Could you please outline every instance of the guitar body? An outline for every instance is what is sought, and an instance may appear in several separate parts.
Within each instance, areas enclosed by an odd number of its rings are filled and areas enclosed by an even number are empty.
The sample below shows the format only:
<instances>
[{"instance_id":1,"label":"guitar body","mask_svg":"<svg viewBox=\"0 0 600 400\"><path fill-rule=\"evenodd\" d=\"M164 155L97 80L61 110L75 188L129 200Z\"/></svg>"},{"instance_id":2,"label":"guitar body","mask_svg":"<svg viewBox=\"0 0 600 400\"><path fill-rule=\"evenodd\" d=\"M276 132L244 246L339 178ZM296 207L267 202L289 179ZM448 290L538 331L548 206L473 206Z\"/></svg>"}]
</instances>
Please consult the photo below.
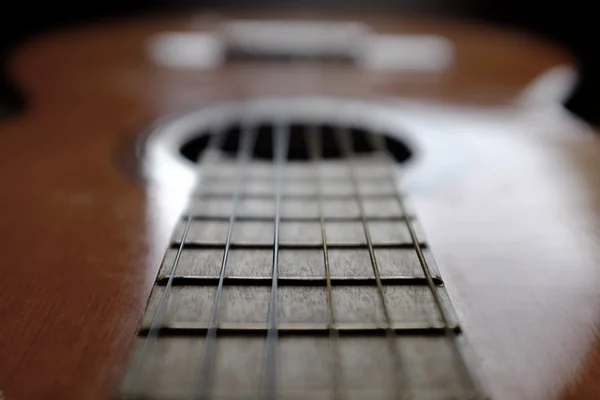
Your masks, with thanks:
<instances>
[{"instance_id":1,"label":"guitar body","mask_svg":"<svg viewBox=\"0 0 600 400\"><path fill-rule=\"evenodd\" d=\"M10 67L14 79L27 92L30 106L23 114L0 123L0 169L4 185L0 230L3 243L0 289L0 390L6 399L106 399L114 395L171 234L185 203L185 194L178 193L176 182L158 183L135 156L136 138L156 119L234 101L256 98L317 96L370 101L395 110L419 155L409 169L403 190L409 195L424 230L470 346L470 367L486 394L495 399L592 399L600 397L600 344L596 336L600 318L599 225L600 149L592 129L565 112L560 105L572 84L572 59L560 49L521 34L455 22L433 21L407 21L376 17L364 19L374 32L390 34L424 34L444 37L453 44L453 60L446 68L384 71L363 69L351 64L284 63L267 60L231 63L205 70L159 67L146 55L150 38L163 31L212 30L226 19L203 15L123 21L60 32L30 41L14 54Z\"/></svg>"}]
</instances>

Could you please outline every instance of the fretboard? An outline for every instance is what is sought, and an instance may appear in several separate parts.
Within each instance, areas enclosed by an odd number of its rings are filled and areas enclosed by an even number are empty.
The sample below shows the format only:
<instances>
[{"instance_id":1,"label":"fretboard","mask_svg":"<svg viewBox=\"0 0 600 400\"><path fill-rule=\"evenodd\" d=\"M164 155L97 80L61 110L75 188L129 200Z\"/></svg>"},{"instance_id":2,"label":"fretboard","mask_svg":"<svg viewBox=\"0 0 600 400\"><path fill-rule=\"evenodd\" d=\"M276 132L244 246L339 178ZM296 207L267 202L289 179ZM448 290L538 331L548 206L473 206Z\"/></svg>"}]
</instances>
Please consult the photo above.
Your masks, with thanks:
<instances>
[{"instance_id":1,"label":"fretboard","mask_svg":"<svg viewBox=\"0 0 600 400\"><path fill-rule=\"evenodd\" d=\"M480 394L460 352L461 331L441 277L415 215L399 190L399 167L389 155L383 141L374 135L368 138L375 151L358 155L353 137L344 129L332 133L339 157L325 159L323 149L324 133L317 127L299 133L307 151L307 160L289 160L290 128L282 124L274 127L271 159L256 158L257 128L250 126L239 132L235 157L226 156L222 151L224 135L214 134L199 164L200 182L174 232L170 247L166 252L138 334L121 394L125 398L171 399L247 398L318 399L480 399Z\"/></svg>"}]
</instances>

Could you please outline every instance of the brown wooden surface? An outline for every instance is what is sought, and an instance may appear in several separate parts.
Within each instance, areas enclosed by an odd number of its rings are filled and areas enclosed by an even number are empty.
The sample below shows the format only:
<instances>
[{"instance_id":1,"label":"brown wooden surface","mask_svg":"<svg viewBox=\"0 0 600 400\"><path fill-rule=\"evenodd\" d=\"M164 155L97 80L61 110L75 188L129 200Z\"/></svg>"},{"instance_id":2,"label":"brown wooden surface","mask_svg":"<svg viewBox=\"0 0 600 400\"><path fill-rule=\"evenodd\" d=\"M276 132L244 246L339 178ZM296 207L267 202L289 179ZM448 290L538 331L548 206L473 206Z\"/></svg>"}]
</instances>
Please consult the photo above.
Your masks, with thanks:
<instances>
[{"instance_id":1,"label":"brown wooden surface","mask_svg":"<svg viewBox=\"0 0 600 400\"><path fill-rule=\"evenodd\" d=\"M31 108L19 117L0 123L0 169L4 190L1 200L0 231L2 246L0 293L0 389L7 399L104 399L112 392L141 315L177 211L172 200L126 175L114 162L118 147L158 116L227 99L274 94L320 94L384 98L403 97L400 107L425 123L435 119L448 142L447 155L459 165L450 173L415 186L411 192L473 349L473 364L487 391L495 399L591 399L600 397L600 343L596 337L600 318L599 182L600 149L589 129L542 102L530 92L526 103L522 94L532 80L555 66L571 63L562 51L523 35L465 24L418 21L404 22L373 18L377 31L434 32L452 39L458 50L453 68L441 74L363 74L351 66L281 68L273 65L229 66L206 73L166 71L150 64L144 56L145 41L154 31L189 28L192 17L117 22L58 33L33 40L15 54L10 69L31 97ZM540 89L554 85L550 79Z\"/></svg>"}]
</instances>

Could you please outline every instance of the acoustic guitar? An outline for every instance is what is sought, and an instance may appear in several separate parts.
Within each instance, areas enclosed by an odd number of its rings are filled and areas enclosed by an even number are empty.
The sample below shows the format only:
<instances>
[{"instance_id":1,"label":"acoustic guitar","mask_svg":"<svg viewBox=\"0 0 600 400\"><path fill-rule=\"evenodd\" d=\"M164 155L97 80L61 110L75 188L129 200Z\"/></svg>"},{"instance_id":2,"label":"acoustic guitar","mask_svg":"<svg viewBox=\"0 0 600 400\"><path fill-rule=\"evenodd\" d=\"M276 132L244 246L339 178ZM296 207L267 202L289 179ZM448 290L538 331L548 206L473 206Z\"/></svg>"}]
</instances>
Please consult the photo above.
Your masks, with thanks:
<instances>
[{"instance_id":1,"label":"acoustic guitar","mask_svg":"<svg viewBox=\"0 0 600 400\"><path fill-rule=\"evenodd\" d=\"M68 29L31 40L14 53L10 66L12 77L28 95L29 106L21 115L1 121L3 263L0 287L0 399L256 399L600 399L600 347L597 336L600 311L599 148L593 130L561 107L576 78L573 59L562 49L522 33L459 22L368 16L325 17L238 14L149 17Z\"/></svg>"}]
</instances>

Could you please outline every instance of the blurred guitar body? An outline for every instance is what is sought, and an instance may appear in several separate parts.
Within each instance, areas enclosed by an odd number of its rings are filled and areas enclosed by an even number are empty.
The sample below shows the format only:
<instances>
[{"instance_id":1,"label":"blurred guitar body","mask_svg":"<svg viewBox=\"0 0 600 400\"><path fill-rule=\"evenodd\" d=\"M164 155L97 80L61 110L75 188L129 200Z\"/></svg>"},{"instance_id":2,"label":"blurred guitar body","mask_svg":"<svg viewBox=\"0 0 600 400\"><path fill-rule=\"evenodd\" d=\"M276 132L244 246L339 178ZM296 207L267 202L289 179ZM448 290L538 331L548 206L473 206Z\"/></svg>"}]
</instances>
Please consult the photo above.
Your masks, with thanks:
<instances>
[{"instance_id":1,"label":"blurred guitar body","mask_svg":"<svg viewBox=\"0 0 600 400\"><path fill-rule=\"evenodd\" d=\"M417 149L402 190L410 197L430 244L470 348L470 369L486 394L495 399L599 399L600 347L596 334L600 321L599 229L600 149L592 129L563 110L560 104L574 83L573 60L562 49L520 33L452 21L404 20L380 16L343 16L331 20L361 22L371 36L359 36L364 57L334 47L334 59L295 60L240 54L211 58L224 44L215 40L228 26L230 42L255 44L252 34L236 32L235 21L308 21L313 15L192 15L119 21L66 30L33 39L15 52L10 64L11 75L29 97L29 107L19 115L0 123L0 172L4 185L0 231L3 242L0 289L0 389L5 399L106 399L114 396L172 232L185 205L186 195L177 191L177 170L170 176L163 165L148 165L135 157L139 135L156 119L232 102L264 98L318 98L360 100L394 110L405 128L403 135ZM190 58L164 42L166 33L200 34L208 45L207 55ZM409 37L408 57L389 59L394 48L405 45ZM173 180L157 183L161 171Z\"/></svg>"}]
</instances>

